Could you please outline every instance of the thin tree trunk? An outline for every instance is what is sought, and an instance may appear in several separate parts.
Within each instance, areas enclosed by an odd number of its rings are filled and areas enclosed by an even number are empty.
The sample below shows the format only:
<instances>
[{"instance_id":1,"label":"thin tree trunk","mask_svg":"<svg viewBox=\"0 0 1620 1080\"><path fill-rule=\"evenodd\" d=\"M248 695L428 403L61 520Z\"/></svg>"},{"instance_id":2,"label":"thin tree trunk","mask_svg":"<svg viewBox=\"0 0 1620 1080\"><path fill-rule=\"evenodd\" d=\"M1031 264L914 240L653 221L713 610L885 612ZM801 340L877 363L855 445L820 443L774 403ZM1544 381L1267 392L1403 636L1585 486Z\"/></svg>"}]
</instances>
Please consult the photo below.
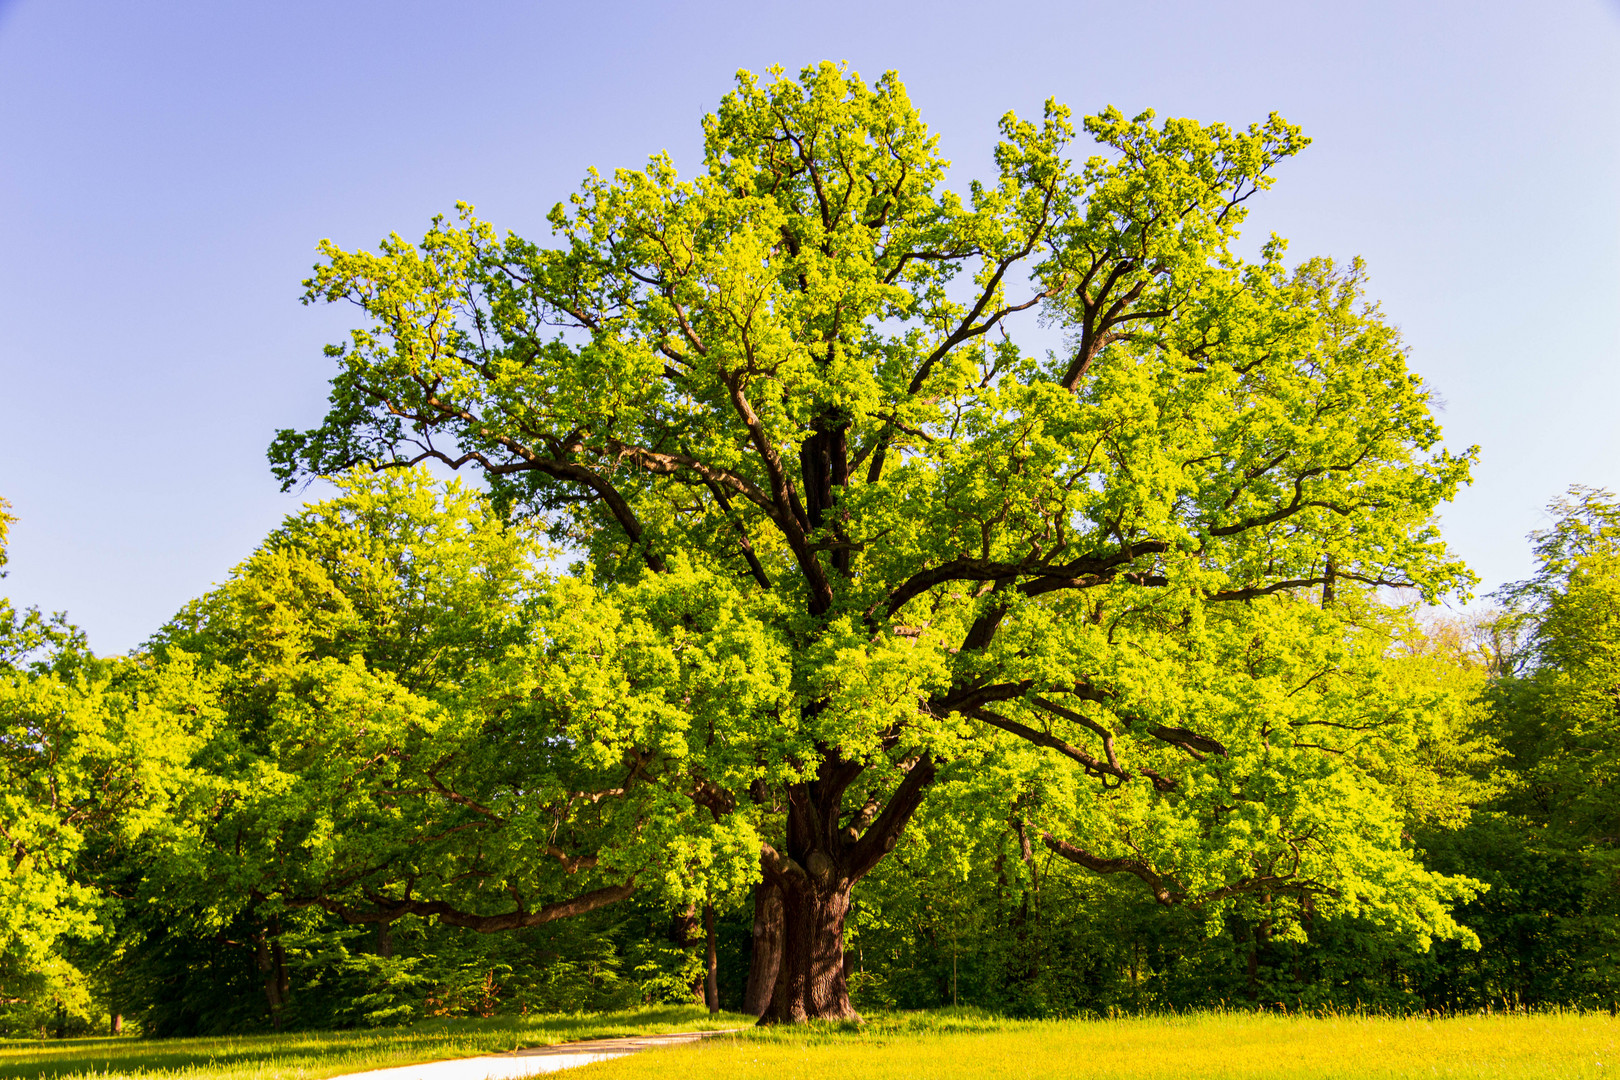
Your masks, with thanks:
<instances>
[{"instance_id":1,"label":"thin tree trunk","mask_svg":"<svg viewBox=\"0 0 1620 1080\"><path fill-rule=\"evenodd\" d=\"M780 887L768 880L755 886L755 912L753 921L749 973L744 995L743 1011L757 1017L765 1013L771 1002L781 963L783 944L783 913Z\"/></svg>"},{"instance_id":2,"label":"thin tree trunk","mask_svg":"<svg viewBox=\"0 0 1620 1080\"><path fill-rule=\"evenodd\" d=\"M714 904L704 904L703 909L703 1004L709 1008L711 1017L719 1011L719 953L714 946Z\"/></svg>"},{"instance_id":3,"label":"thin tree trunk","mask_svg":"<svg viewBox=\"0 0 1620 1080\"><path fill-rule=\"evenodd\" d=\"M712 903L705 902L703 916L706 947L706 966L704 987L705 991L704 998L706 1006L711 1015L717 1014L719 1010L719 995L716 935L714 925L714 911Z\"/></svg>"},{"instance_id":4,"label":"thin tree trunk","mask_svg":"<svg viewBox=\"0 0 1620 1080\"><path fill-rule=\"evenodd\" d=\"M1250 934L1250 950L1247 962L1247 972L1248 992L1251 1000L1258 1000L1259 996L1258 975L1260 950L1269 943L1271 924L1270 919L1263 919L1252 926Z\"/></svg>"},{"instance_id":5,"label":"thin tree trunk","mask_svg":"<svg viewBox=\"0 0 1620 1080\"><path fill-rule=\"evenodd\" d=\"M277 989L284 1008L290 996L290 980L287 966L285 949L278 937L272 946L272 955L274 963Z\"/></svg>"},{"instance_id":6,"label":"thin tree trunk","mask_svg":"<svg viewBox=\"0 0 1620 1080\"><path fill-rule=\"evenodd\" d=\"M267 940L267 928L261 928L253 937L255 948L255 958L257 969L263 977L263 986L273 1028L279 1032L283 1025L284 998L281 990L283 980L272 955L272 951Z\"/></svg>"},{"instance_id":7,"label":"thin tree trunk","mask_svg":"<svg viewBox=\"0 0 1620 1080\"><path fill-rule=\"evenodd\" d=\"M694 905L689 905L674 917L671 929L671 937L675 944L682 949L690 949L699 943L701 931L700 924ZM691 985L693 1000L700 1004L705 1003L704 977L700 975Z\"/></svg>"},{"instance_id":8,"label":"thin tree trunk","mask_svg":"<svg viewBox=\"0 0 1620 1080\"><path fill-rule=\"evenodd\" d=\"M1028 919L1027 928L1033 947L1027 952L1030 965L1028 970L1031 983L1038 982L1040 976L1042 945L1040 918L1040 876L1029 834L1027 822L1015 814L1014 821L1020 844L1020 854L1029 874L1030 887L1024 894L1022 916Z\"/></svg>"}]
</instances>

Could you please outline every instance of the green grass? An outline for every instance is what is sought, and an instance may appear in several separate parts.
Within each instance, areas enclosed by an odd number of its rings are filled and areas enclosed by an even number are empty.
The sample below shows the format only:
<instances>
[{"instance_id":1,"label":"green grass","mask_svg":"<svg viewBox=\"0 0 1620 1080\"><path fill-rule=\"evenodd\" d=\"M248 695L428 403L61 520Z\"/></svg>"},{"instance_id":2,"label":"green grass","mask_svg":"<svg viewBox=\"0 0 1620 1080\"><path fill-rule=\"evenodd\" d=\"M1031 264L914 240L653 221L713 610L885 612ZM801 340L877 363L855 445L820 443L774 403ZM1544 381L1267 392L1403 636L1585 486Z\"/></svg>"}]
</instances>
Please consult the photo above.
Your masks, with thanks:
<instances>
[{"instance_id":1,"label":"green grass","mask_svg":"<svg viewBox=\"0 0 1620 1080\"><path fill-rule=\"evenodd\" d=\"M666 1007L615 1013L431 1021L390 1029L158 1040L124 1038L0 1041L0 1080L16 1078L123 1078L194 1080L314 1080L367 1069L500 1052L585 1039L736 1027L754 1022L752 1017L721 1014L713 1019L699 1007Z\"/></svg>"},{"instance_id":2,"label":"green grass","mask_svg":"<svg viewBox=\"0 0 1620 1080\"><path fill-rule=\"evenodd\" d=\"M1273 1080L1372 1080L1401 1077L1474 1077L1491 1078L1608 1077L1620 1080L1620 1021L1599 1015L1488 1016L1433 1020L1349 1017L1318 1019L1234 1013L1095 1021L1012 1022L950 1011L874 1020L863 1029L782 1030L710 1039L696 1046L653 1051L588 1066L570 1075L576 1080L926 1080L937 1077L955 1080Z\"/></svg>"},{"instance_id":3,"label":"green grass","mask_svg":"<svg viewBox=\"0 0 1620 1080\"><path fill-rule=\"evenodd\" d=\"M1399 1077L1562 1078L1620 1078L1620 1020L1598 1015L1475 1016L1449 1019L1337 1017L1319 1019L1230 1013L1093 1021L1009 1021L967 1009L873 1017L869 1024L751 1030L690 1046L646 1052L570 1071L573 1080L1006 1080L1380 1080ZM0 1079L29 1077L218 1080L317 1080L346 1072L589 1038L743 1026L752 1018L725 1014L712 1020L698 1008L682 1007L609 1014L428 1022L393 1030L155 1041L102 1039L0 1043Z\"/></svg>"}]
</instances>

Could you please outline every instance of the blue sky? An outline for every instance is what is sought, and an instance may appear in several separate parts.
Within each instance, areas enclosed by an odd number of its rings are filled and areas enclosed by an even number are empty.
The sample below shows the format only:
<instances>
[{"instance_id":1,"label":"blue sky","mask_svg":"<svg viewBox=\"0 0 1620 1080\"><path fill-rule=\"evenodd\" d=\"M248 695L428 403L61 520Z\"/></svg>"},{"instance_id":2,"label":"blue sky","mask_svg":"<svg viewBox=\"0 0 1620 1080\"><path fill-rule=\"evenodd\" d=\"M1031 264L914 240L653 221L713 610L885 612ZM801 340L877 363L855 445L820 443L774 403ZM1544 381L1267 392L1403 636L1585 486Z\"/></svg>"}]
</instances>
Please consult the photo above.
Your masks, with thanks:
<instances>
[{"instance_id":1,"label":"blue sky","mask_svg":"<svg viewBox=\"0 0 1620 1080\"><path fill-rule=\"evenodd\" d=\"M349 312L297 303L319 239L369 246L389 231L419 237L431 215L466 199L495 224L542 238L546 210L576 186L586 167L635 166L660 148L691 165L701 116L716 104L737 69L844 59L867 76L898 69L962 182L987 171L996 118L1009 108L1034 115L1049 95L1088 113L1108 104L1245 125L1276 109L1316 140L1252 209L1249 236L1287 235L1292 255L1366 256L1376 294L1411 346L1413 364L1442 395L1449 444L1484 447L1475 485L1444 513L1446 536L1491 587L1529 571L1524 534L1545 521L1541 507L1571 482L1620 488L1620 6L1611 0L1443 3L796 3L220 2L0 1L0 491L18 514L5 593L18 602L69 611L102 653L127 650L224 575L300 500L278 492L263 455L274 429L319 421L329 372L320 347L345 335Z\"/></svg>"}]
</instances>

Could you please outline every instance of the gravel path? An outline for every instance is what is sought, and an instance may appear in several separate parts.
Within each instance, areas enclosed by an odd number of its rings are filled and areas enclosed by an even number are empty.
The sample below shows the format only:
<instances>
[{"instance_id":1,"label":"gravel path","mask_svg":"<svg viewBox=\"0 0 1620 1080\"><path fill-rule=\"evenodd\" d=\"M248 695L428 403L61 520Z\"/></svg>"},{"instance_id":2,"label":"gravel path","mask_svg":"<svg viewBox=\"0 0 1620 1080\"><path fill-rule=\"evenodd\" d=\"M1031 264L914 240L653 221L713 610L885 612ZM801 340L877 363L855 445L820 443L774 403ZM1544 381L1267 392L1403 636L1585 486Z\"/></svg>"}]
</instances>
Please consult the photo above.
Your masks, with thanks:
<instances>
[{"instance_id":1,"label":"gravel path","mask_svg":"<svg viewBox=\"0 0 1620 1080\"><path fill-rule=\"evenodd\" d=\"M556 1071L633 1053L643 1049L681 1045L712 1035L725 1034L742 1029L727 1029L723 1031L688 1032L659 1035L603 1039L521 1049L510 1053L449 1060L385 1068L343 1075L332 1080L506 1080Z\"/></svg>"}]
</instances>

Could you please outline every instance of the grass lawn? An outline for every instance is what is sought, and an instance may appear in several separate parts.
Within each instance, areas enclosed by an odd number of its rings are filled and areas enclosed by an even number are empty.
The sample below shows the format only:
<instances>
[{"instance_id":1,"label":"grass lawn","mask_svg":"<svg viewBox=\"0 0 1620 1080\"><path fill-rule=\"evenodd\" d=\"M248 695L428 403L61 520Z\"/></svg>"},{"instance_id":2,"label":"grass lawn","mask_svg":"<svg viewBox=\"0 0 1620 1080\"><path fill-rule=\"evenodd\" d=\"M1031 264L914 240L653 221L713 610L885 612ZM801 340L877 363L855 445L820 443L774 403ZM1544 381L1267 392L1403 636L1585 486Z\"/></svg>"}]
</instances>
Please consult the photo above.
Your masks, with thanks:
<instances>
[{"instance_id":1,"label":"grass lawn","mask_svg":"<svg viewBox=\"0 0 1620 1080\"><path fill-rule=\"evenodd\" d=\"M313 1080L373 1068L508 1051L525 1046L548 1045L582 1039L736 1027L753 1023L753 1017L724 1014L712 1019L701 1007L683 1006L604 1014L557 1015L421 1022L408 1027L370 1030L154 1040L130 1038L0 1041L0 1078L180 1078L184 1080Z\"/></svg>"},{"instance_id":2,"label":"grass lawn","mask_svg":"<svg viewBox=\"0 0 1620 1080\"><path fill-rule=\"evenodd\" d=\"M873 1018L863 1029L849 1026L756 1030L668 1050L654 1050L569 1071L574 1080L874 1080L1094 1078L1101 1080L1365 1080L1389 1077L1620 1078L1620 1021L1601 1015L1492 1016L1451 1019L1307 1018L1217 1013L1104 1021L1007 1021L964 1009ZM752 1018L724 1014L712 1020L698 1007L676 1007L612 1014L428 1022L393 1030L151 1041L104 1039L0 1043L0 1080L25 1077L178 1078L185 1080L313 1080L359 1070L590 1038L742 1026Z\"/></svg>"},{"instance_id":3,"label":"grass lawn","mask_svg":"<svg viewBox=\"0 0 1620 1080\"><path fill-rule=\"evenodd\" d=\"M931 1080L938 1077L965 1080L1115 1080L1365 1080L1389 1077L1471 1077L1494 1078L1607 1077L1620 1080L1620 1022L1605 1015L1490 1016L1439 1020L1360 1018L1315 1019L1243 1014L1216 1014L1103 1021L1014 1022L947 1012L873 1020L863 1031L777 1031L707 1040L695 1046L653 1051L587 1066L571 1074L577 1080Z\"/></svg>"}]
</instances>

